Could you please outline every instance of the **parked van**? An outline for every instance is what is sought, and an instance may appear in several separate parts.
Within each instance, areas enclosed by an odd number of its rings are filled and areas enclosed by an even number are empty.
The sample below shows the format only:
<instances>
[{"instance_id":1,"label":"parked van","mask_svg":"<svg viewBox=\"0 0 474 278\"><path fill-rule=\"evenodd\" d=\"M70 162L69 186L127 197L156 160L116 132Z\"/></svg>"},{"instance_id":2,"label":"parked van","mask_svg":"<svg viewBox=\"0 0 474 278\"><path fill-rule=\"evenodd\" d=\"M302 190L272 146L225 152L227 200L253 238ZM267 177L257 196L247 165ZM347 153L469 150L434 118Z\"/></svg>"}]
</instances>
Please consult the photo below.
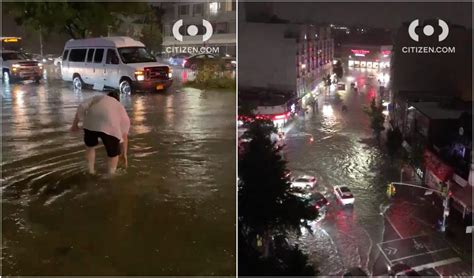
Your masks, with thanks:
<instances>
[{"instance_id":1,"label":"parked van","mask_svg":"<svg viewBox=\"0 0 474 278\"><path fill-rule=\"evenodd\" d=\"M68 81L72 81L74 88L80 89L85 85L92 85L94 89L102 90L106 88L118 89L122 93L129 93L140 90L163 90L172 85L172 71L169 66L157 62L155 57L149 53L144 44L129 37L103 37L101 38L94 38L74 40L70 40L66 43L62 58L62 62L61 71L63 80Z\"/></svg>"}]
</instances>

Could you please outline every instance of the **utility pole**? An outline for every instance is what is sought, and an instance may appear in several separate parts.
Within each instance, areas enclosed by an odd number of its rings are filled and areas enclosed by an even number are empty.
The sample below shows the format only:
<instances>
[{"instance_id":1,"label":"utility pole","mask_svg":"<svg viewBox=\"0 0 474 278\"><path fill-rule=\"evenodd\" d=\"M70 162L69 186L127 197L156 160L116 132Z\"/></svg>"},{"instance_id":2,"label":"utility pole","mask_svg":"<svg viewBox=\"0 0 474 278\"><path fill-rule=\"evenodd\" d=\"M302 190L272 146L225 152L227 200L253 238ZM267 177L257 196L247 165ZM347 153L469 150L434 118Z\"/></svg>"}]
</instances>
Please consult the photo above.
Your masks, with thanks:
<instances>
[{"instance_id":1,"label":"utility pole","mask_svg":"<svg viewBox=\"0 0 474 278\"><path fill-rule=\"evenodd\" d=\"M40 54L42 58L43 56L43 42L42 33L42 29L40 25L39 27L39 33L40 49Z\"/></svg>"}]
</instances>

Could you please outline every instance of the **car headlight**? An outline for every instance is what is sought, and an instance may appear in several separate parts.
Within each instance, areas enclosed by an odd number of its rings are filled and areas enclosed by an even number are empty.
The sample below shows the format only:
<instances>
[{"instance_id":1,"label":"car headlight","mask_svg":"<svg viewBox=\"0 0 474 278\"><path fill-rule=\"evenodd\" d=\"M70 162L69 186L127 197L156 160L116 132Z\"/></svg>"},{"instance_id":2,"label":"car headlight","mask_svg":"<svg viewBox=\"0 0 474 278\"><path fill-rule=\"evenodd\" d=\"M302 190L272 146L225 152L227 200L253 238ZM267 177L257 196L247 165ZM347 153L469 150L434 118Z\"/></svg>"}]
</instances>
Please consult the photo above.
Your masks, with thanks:
<instances>
[{"instance_id":1,"label":"car headlight","mask_svg":"<svg viewBox=\"0 0 474 278\"><path fill-rule=\"evenodd\" d=\"M143 81L145 79L144 76L144 75L143 71L135 71L135 74L137 81Z\"/></svg>"},{"instance_id":2,"label":"car headlight","mask_svg":"<svg viewBox=\"0 0 474 278\"><path fill-rule=\"evenodd\" d=\"M12 66L13 68L17 68L20 67L20 64L13 64Z\"/></svg>"},{"instance_id":3,"label":"car headlight","mask_svg":"<svg viewBox=\"0 0 474 278\"><path fill-rule=\"evenodd\" d=\"M172 78L173 74L171 69L169 69L168 76L168 78Z\"/></svg>"},{"instance_id":4,"label":"car headlight","mask_svg":"<svg viewBox=\"0 0 474 278\"><path fill-rule=\"evenodd\" d=\"M42 63L38 63L39 68L40 67L43 67L43 64Z\"/></svg>"}]
</instances>

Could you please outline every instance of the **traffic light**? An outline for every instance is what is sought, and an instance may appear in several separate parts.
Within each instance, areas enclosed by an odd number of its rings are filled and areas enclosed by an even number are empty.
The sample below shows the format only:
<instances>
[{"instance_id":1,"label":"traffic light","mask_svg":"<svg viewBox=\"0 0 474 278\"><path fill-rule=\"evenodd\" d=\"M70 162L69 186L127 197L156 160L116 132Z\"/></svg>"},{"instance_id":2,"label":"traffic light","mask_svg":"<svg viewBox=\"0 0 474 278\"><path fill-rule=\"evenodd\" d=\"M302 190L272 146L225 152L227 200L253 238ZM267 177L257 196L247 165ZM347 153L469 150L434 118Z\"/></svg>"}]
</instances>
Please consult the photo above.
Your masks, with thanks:
<instances>
[{"instance_id":1,"label":"traffic light","mask_svg":"<svg viewBox=\"0 0 474 278\"><path fill-rule=\"evenodd\" d=\"M388 185L387 190L387 194L389 197L393 197L396 193L396 189L394 185L391 183L389 184Z\"/></svg>"}]
</instances>

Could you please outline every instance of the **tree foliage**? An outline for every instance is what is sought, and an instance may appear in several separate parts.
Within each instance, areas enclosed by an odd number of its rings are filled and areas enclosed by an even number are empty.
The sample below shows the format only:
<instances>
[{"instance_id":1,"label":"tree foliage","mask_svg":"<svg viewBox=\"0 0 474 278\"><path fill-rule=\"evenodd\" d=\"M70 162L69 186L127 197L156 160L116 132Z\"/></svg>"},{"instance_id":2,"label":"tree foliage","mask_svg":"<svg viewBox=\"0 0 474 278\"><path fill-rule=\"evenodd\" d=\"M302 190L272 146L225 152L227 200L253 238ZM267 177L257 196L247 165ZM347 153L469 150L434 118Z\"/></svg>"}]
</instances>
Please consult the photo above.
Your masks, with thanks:
<instances>
[{"instance_id":1,"label":"tree foliage","mask_svg":"<svg viewBox=\"0 0 474 278\"><path fill-rule=\"evenodd\" d=\"M380 138L381 133L385 128L384 129L384 124L385 118L383 114L383 106L381 105L377 105L375 98L372 98L372 100L369 106L370 107L364 107L364 111L369 117L370 121L370 125L375 134L377 139L379 140Z\"/></svg>"},{"instance_id":2,"label":"tree foliage","mask_svg":"<svg viewBox=\"0 0 474 278\"><path fill-rule=\"evenodd\" d=\"M386 146L390 157L394 157L396 153L397 153L401 146L403 141L403 136L399 128L397 126L395 129L391 129L387 131L387 137Z\"/></svg>"},{"instance_id":3,"label":"tree foliage","mask_svg":"<svg viewBox=\"0 0 474 278\"><path fill-rule=\"evenodd\" d=\"M107 35L108 28L116 28L118 23L115 16L112 14L117 13L129 14L134 13L142 13L148 9L148 4L141 2L74 2L63 1L59 2L9 2L3 3L3 7L4 11L13 16L16 23L20 25L33 28L38 31L40 28L46 33L61 32L67 34L74 39L85 38L91 36L96 36Z\"/></svg>"},{"instance_id":4,"label":"tree foliage","mask_svg":"<svg viewBox=\"0 0 474 278\"><path fill-rule=\"evenodd\" d=\"M157 7L150 7L150 9L146 12L144 20L144 25L143 25L141 41L147 46L147 48L152 50L156 52L161 52L162 39L161 28L160 24L161 18L164 12L161 8Z\"/></svg>"},{"instance_id":5,"label":"tree foliage","mask_svg":"<svg viewBox=\"0 0 474 278\"><path fill-rule=\"evenodd\" d=\"M309 204L308 200L300 198L293 194L290 185L290 181L287 175L286 162L280 155L280 149L270 139L272 133L277 131L270 120L256 120L248 125L248 129L243 138L250 140L239 157L239 182L238 186L239 204L239 242L246 245L250 255L255 252L257 257L263 256L260 267L269 267L266 274L279 275L294 268L296 262L301 263L301 267L296 267L303 271L307 263L304 255L296 255L292 252L302 253L289 246L286 247L273 241L273 237L280 237L284 239L289 231L299 233L302 226L309 228L308 221L316 219L317 213L314 207ZM285 263L279 262L283 269L274 269L272 262L276 259L286 261ZM260 236L263 242L262 250L257 251L257 242ZM250 271L247 275L257 275L260 270L254 268L254 272ZM243 270L249 265L242 265Z\"/></svg>"},{"instance_id":6,"label":"tree foliage","mask_svg":"<svg viewBox=\"0 0 474 278\"><path fill-rule=\"evenodd\" d=\"M336 61L338 62L334 65L333 69L333 73L336 74L336 75L338 79L342 79L343 75L343 69L342 65L340 61Z\"/></svg>"}]
</instances>

